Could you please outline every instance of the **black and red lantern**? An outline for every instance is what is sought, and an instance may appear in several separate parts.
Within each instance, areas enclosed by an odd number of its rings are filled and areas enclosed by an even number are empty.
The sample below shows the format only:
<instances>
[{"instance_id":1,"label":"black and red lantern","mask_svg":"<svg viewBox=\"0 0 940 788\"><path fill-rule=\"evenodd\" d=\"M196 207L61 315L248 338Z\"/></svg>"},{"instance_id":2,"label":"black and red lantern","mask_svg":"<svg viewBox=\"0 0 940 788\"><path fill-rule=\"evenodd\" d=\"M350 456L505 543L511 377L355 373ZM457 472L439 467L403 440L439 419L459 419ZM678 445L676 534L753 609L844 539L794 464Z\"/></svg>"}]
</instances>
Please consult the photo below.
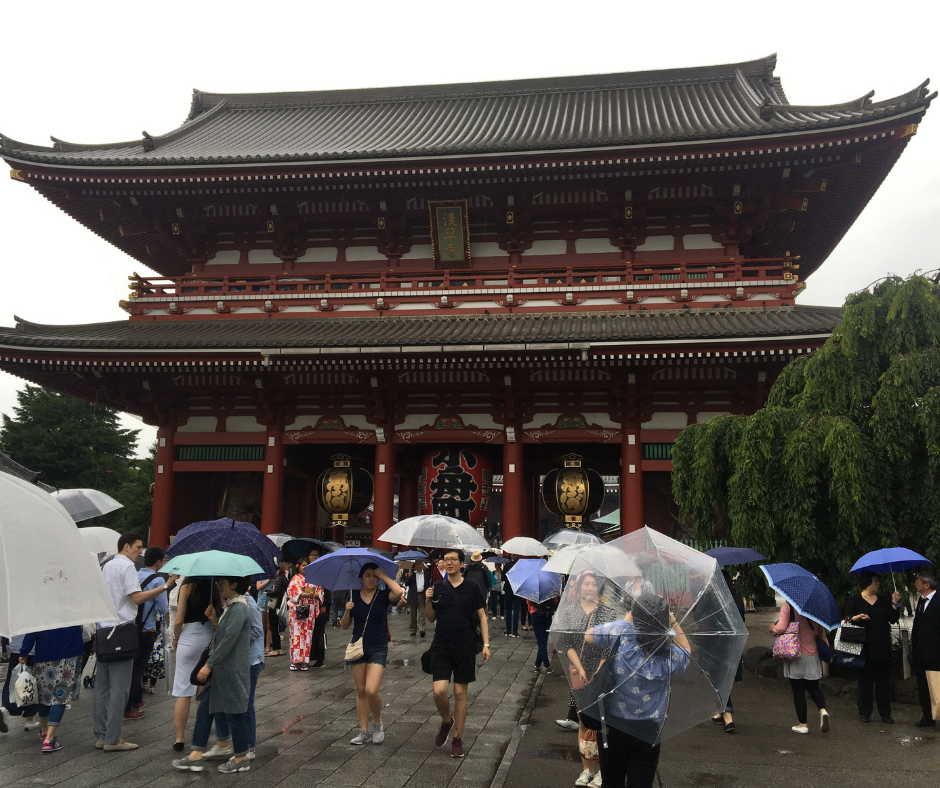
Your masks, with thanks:
<instances>
[{"instance_id":1,"label":"black and red lantern","mask_svg":"<svg viewBox=\"0 0 940 788\"><path fill-rule=\"evenodd\" d=\"M566 527L580 529L585 521L600 509L603 504L606 491L603 479L596 471L583 467L583 458L575 453L563 456L560 466L553 469L545 476L542 485L542 498L549 511L563 518Z\"/></svg>"},{"instance_id":2,"label":"black and red lantern","mask_svg":"<svg viewBox=\"0 0 940 788\"><path fill-rule=\"evenodd\" d=\"M331 527L346 527L351 516L355 516L367 509L373 499L374 483L372 475L359 467L350 456L343 454L332 455L333 466L324 471L317 480L316 491L318 504L331 516Z\"/></svg>"}]
</instances>

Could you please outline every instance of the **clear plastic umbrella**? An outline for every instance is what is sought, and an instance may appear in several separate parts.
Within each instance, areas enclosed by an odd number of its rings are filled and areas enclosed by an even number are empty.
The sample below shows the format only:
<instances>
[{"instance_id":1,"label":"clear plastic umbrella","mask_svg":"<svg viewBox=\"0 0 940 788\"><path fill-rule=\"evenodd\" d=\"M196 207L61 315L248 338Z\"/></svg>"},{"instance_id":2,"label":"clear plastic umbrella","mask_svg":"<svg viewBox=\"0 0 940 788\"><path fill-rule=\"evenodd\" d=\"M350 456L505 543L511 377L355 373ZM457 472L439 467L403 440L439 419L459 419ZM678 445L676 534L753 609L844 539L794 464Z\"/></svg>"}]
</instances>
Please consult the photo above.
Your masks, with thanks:
<instances>
[{"instance_id":1,"label":"clear plastic umbrella","mask_svg":"<svg viewBox=\"0 0 940 788\"><path fill-rule=\"evenodd\" d=\"M549 637L566 664L565 672L582 714L654 745L723 711L748 634L714 559L646 527L600 547L583 549L573 561L571 577L554 619ZM631 564L640 574L623 574ZM613 571L604 575L601 567Z\"/></svg>"},{"instance_id":2,"label":"clear plastic umbrella","mask_svg":"<svg viewBox=\"0 0 940 788\"><path fill-rule=\"evenodd\" d=\"M468 550L482 550L490 547L485 539L470 525L457 519L435 514L412 517L402 520L376 538L380 541L401 546L433 548L458 548Z\"/></svg>"},{"instance_id":3,"label":"clear plastic umbrella","mask_svg":"<svg viewBox=\"0 0 940 788\"><path fill-rule=\"evenodd\" d=\"M542 557L547 556L550 551L542 543L531 537L514 537L504 542L501 547L504 553L526 557Z\"/></svg>"},{"instance_id":4,"label":"clear plastic umbrella","mask_svg":"<svg viewBox=\"0 0 940 788\"><path fill-rule=\"evenodd\" d=\"M582 544L578 545L568 545L561 547L554 552L540 571L566 575L570 574L575 560L580 553L593 546L588 544Z\"/></svg>"},{"instance_id":5,"label":"clear plastic umbrella","mask_svg":"<svg viewBox=\"0 0 940 788\"><path fill-rule=\"evenodd\" d=\"M564 546L588 544L603 544L603 540L591 533L575 529L562 529L542 541L542 544L551 551L557 550Z\"/></svg>"},{"instance_id":6,"label":"clear plastic umbrella","mask_svg":"<svg viewBox=\"0 0 940 788\"><path fill-rule=\"evenodd\" d=\"M60 489L50 494L63 505L75 523L112 512L123 507L121 503L105 493L89 488Z\"/></svg>"}]
</instances>

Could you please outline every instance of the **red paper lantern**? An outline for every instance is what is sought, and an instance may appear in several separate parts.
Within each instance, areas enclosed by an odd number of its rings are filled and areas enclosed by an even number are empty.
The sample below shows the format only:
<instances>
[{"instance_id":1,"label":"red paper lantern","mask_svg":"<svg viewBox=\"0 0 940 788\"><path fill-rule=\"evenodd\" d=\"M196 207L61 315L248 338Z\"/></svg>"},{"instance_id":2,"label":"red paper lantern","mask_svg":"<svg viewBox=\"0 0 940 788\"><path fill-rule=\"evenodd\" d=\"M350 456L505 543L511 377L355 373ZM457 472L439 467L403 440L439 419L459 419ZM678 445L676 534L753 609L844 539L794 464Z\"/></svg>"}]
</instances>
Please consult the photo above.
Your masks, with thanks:
<instances>
[{"instance_id":1,"label":"red paper lantern","mask_svg":"<svg viewBox=\"0 0 940 788\"><path fill-rule=\"evenodd\" d=\"M492 467L489 457L484 454L459 447L450 446L436 449L425 455L419 480L419 507L422 514L440 514L464 521L475 527L481 525L489 512L492 492Z\"/></svg>"}]
</instances>

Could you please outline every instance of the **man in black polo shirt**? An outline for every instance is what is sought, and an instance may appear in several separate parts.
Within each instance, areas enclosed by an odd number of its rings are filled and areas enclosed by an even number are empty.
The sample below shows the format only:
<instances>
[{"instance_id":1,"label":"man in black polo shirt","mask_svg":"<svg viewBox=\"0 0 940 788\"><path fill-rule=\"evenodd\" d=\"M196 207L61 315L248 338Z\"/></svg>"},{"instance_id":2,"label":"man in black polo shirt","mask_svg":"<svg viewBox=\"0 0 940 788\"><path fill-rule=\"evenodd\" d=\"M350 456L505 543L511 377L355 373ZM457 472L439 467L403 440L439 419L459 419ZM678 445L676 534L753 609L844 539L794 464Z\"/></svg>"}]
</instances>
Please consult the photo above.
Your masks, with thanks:
<instances>
[{"instance_id":1,"label":"man in black polo shirt","mask_svg":"<svg viewBox=\"0 0 940 788\"><path fill-rule=\"evenodd\" d=\"M441 726L435 740L436 747L444 744L452 727L454 731L451 753L453 757L463 757L462 735L467 713L467 685L475 679L475 663L477 640L476 626L478 621L482 637L484 662L488 662L490 657L489 639L484 597L477 584L465 581L461 573L464 556L463 550L451 549L444 553L445 579L434 584L426 593L425 609L427 620L432 623L437 622L432 647L431 659L434 701L442 719ZM454 709L451 715L448 692L451 675L454 682Z\"/></svg>"}]
</instances>

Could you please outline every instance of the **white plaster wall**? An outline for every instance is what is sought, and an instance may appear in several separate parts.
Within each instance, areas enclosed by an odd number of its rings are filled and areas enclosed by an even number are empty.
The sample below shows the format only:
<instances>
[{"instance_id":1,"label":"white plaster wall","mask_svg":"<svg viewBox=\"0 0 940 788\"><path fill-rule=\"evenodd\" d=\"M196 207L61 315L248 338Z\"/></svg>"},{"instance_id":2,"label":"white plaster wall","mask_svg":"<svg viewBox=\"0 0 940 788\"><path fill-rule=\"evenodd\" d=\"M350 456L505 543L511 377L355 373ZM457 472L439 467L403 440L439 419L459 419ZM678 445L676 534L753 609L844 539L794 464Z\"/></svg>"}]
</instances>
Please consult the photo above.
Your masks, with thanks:
<instances>
[{"instance_id":1,"label":"white plaster wall","mask_svg":"<svg viewBox=\"0 0 940 788\"><path fill-rule=\"evenodd\" d=\"M317 247L315 248L308 248L302 256L297 258L297 262L332 262L336 261L338 253L337 247Z\"/></svg>"},{"instance_id":2,"label":"white plaster wall","mask_svg":"<svg viewBox=\"0 0 940 788\"><path fill-rule=\"evenodd\" d=\"M704 295L694 299L697 302L701 302L705 303L710 302L730 302L731 299L724 296L717 294L712 295Z\"/></svg>"},{"instance_id":3,"label":"white plaster wall","mask_svg":"<svg viewBox=\"0 0 940 788\"><path fill-rule=\"evenodd\" d=\"M650 420L641 424L641 428L646 429L681 429L687 426L687 414L678 412L655 412Z\"/></svg>"},{"instance_id":4,"label":"white plaster wall","mask_svg":"<svg viewBox=\"0 0 940 788\"><path fill-rule=\"evenodd\" d=\"M249 264L270 264L275 263L279 264L283 261L274 253L272 249L253 249L248 251Z\"/></svg>"},{"instance_id":5,"label":"white plaster wall","mask_svg":"<svg viewBox=\"0 0 940 788\"><path fill-rule=\"evenodd\" d=\"M240 251L232 249L233 250L225 250L217 251L214 257L206 262L206 265L238 265L240 258Z\"/></svg>"},{"instance_id":6,"label":"white plaster wall","mask_svg":"<svg viewBox=\"0 0 940 788\"><path fill-rule=\"evenodd\" d=\"M610 242L609 238L584 238L575 240L575 249L578 254L590 254L619 252L619 248Z\"/></svg>"},{"instance_id":7,"label":"white plaster wall","mask_svg":"<svg viewBox=\"0 0 940 788\"><path fill-rule=\"evenodd\" d=\"M697 423L705 423L718 416L724 416L731 415L731 413L726 411L701 411L696 414L696 419Z\"/></svg>"},{"instance_id":8,"label":"white plaster wall","mask_svg":"<svg viewBox=\"0 0 940 788\"><path fill-rule=\"evenodd\" d=\"M346 260L351 262L356 261L375 261L387 259L386 256L379 252L378 248L365 246L361 247L346 247Z\"/></svg>"},{"instance_id":9,"label":"white plaster wall","mask_svg":"<svg viewBox=\"0 0 940 788\"><path fill-rule=\"evenodd\" d=\"M433 254L431 244L419 244L412 246L411 250L402 256L401 259L431 259Z\"/></svg>"},{"instance_id":10,"label":"white plaster wall","mask_svg":"<svg viewBox=\"0 0 940 788\"><path fill-rule=\"evenodd\" d=\"M675 240L673 236L651 236L641 245L637 247L635 251L639 252L656 251L670 251L674 250Z\"/></svg>"},{"instance_id":11,"label":"white plaster wall","mask_svg":"<svg viewBox=\"0 0 940 788\"><path fill-rule=\"evenodd\" d=\"M583 413L586 423L590 425L596 425L602 427L609 428L620 429L620 423L612 420L608 413Z\"/></svg>"},{"instance_id":12,"label":"white plaster wall","mask_svg":"<svg viewBox=\"0 0 940 788\"><path fill-rule=\"evenodd\" d=\"M683 245L686 250L713 249L723 249L723 245L714 241L710 234L691 234L683 236Z\"/></svg>"},{"instance_id":13,"label":"white plaster wall","mask_svg":"<svg viewBox=\"0 0 940 788\"><path fill-rule=\"evenodd\" d=\"M177 431L181 433L198 433L215 432L217 425L217 418L214 416L190 416L185 424L179 427Z\"/></svg>"},{"instance_id":14,"label":"white plaster wall","mask_svg":"<svg viewBox=\"0 0 940 788\"><path fill-rule=\"evenodd\" d=\"M542 240L533 242L532 247L524 252L525 256L564 255L567 249L567 242L564 240Z\"/></svg>"},{"instance_id":15,"label":"white plaster wall","mask_svg":"<svg viewBox=\"0 0 940 788\"><path fill-rule=\"evenodd\" d=\"M265 432L267 428L263 425L258 423L254 416L227 416L225 420L226 428L226 432L244 432L248 433Z\"/></svg>"},{"instance_id":16,"label":"white plaster wall","mask_svg":"<svg viewBox=\"0 0 940 788\"><path fill-rule=\"evenodd\" d=\"M471 258L504 257L508 257L508 253L500 248L497 242L484 242L482 243L471 243L470 248Z\"/></svg>"}]
</instances>

